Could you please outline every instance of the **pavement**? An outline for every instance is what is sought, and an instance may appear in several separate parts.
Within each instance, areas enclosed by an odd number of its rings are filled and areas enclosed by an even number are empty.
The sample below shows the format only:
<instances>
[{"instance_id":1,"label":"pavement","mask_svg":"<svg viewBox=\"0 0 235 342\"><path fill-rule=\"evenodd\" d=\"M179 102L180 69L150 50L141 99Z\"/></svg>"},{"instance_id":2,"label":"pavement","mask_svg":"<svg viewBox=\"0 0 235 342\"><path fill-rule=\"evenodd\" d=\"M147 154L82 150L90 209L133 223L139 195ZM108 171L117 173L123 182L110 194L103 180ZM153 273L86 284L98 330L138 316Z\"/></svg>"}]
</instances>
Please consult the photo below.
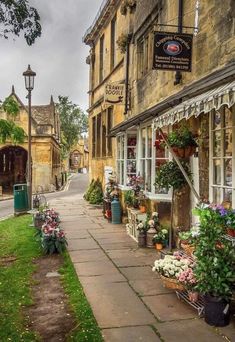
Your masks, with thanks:
<instances>
[{"instance_id":1,"label":"pavement","mask_svg":"<svg viewBox=\"0 0 235 342\"><path fill-rule=\"evenodd\" d=\"M104 338L105 342L132 342L136 341L149 342L161 341L172 342L204 342L235 341L235 335L234 322L225 328L216 329L206 324L203 319L199 318L196 311L187 304L179 300L174 292L163 287L158 275L152 272L152 267L157 255L157 250L138 248L136 242L126 234L125 226L108 223L103 217L101 207L89 205L83 198L83 193L87 185L87 175L80 175L71 180L70 189L66 195L55 198L50 201L50 205L60 212L63 226L67 235L68 243L68 250L78 276Z\"/></svg>"}]
</instances>

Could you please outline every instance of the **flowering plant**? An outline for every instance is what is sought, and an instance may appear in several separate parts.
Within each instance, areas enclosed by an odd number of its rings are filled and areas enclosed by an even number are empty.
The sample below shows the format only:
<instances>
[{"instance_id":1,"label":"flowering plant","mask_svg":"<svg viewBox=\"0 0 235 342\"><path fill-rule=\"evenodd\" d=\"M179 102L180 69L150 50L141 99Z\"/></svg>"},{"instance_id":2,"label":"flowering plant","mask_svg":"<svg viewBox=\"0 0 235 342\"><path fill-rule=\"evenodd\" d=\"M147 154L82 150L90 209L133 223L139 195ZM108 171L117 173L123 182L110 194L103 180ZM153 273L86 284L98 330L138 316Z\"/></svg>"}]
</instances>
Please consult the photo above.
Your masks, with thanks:
<instances>
[{"instance_id":1,"label":"flowering plant","mask_svg":"<svg viewBox=\"0 0 235 342\"><path fill-rule=\"evenodd\" d=\"M64 250L66 245L67 245L67 241L63 229L59 226L60 220L59 213L52 209L47 208L42 211L43 219L45 223L42 226L40 230L38 230L38 235L40 236L41 244L43 249L46 254L52 254L56 252L60 253Z\"/></svg>"},{"instance_id":2,"label":"flowering plant","mask_svg":"<svg viewBox=\"0 0 235 342\"><path fill-rule=\"evenodd\" d=\"M139 222L137 226L137 230L140 232L145 233L146 231L146 226L143 222Z\"/></svg>"},{"instance_id":3,"label":"flowering plant","mask_svg":"<svg viewBox=\"0 0 235 342\"><path fill-rule=\"evenodd\" d=\"M196 225L197 226L193 226L189 231L185 231L179 232L178 236L181 241L182 242L192 244L196 243L196 241L200 234L200 227Z\"/></svg>"},{"instance_id":4,"label":"flowering plant","mask_svg":"<svg viewBox=\"0 0 235 342\"><path fill-rule=\"evenodd\" d=\"M152 240L154 244L159 243L161 243L165 245L167 244L168 234L168 230L163 228L164 229L161 229L158 233L154 235Z\"/></svg>"},{"instance_id":5,"label":"flowering plant","mask_svg":"<svg viewBox=\"0 0 235 342\"><path fill-rule=\"evenodd\" d=\"M151 270L156 271L165 277L178 279L179 276L181 272L187 270L191 262L188 258L182 257L177 254L173 254L175 255L166 255L164 259L160 259L155 261L154 266Z\"/></svg>"},{"instance_id":6,"label":"flowering plant","mask_svg":"<svg viewBox=\"0 0 235 342\"><path fill-rule=\"evenodd\" d=\"M190 266L185 270L181 272L178 276L179 283L180 282L181 282L187 290L191 290L196 286L197 282L194 272L192 267Z\"/></svg>"}]
</instances>

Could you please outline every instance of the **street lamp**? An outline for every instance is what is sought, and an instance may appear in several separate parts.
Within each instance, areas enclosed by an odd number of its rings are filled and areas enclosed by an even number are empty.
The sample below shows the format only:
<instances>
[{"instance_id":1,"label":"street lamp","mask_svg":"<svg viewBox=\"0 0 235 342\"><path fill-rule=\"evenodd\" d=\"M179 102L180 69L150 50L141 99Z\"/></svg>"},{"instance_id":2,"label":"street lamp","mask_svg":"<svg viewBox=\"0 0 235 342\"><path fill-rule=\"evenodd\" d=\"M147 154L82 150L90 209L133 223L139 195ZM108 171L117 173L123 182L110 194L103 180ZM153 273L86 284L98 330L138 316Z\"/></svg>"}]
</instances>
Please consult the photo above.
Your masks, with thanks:
<instances>
[{"instance_id":1,"label":"street lamp","mask_svg":"<svg viewBox=\"0 0 235 342\"><path fill-rule=\"evenodd\" d=\"M27 95L28 101L28 171L27 184L28 188L28 192L29 210L33 209L32 208L32 179L31 150L31 93L34 87L34 78L37 74L31 70L30 65L28 65L28 69L23 73L23 75L25 79L25 87L28 91L28 97Z\"/></svg>"}]
</instances>

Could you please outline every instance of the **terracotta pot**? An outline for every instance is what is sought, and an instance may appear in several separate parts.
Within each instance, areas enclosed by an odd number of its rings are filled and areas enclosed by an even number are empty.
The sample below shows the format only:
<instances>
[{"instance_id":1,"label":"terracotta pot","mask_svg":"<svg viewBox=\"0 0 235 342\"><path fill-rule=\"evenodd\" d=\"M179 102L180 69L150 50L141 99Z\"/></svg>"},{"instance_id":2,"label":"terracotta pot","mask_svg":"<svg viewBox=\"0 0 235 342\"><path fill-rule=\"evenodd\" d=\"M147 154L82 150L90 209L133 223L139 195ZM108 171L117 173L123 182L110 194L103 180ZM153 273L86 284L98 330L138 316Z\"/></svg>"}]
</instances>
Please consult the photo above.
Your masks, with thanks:
<instances>
[{"instance_id":1,"label":"terracotta pot","mask_svg":"<svg viewBox=\"0 0 235 342\"><path fill-rule=\"evenodd\" d=\"M162 250L163 249L163 245L161 243L157 243L155 244L156 250Z\"/></svg>"},{"instance_id":2,"label":"terracotta pot","mask_svg":"<svg viewBox=\"0 0 235 342\"><path fill-rule=\"evenodd\" d=\"M199 297L199 293L194 291L188 291L188 296L190 301L194 303L198 301Z\"/></svg>"},{"instance_id":3,"label":"terracotta pot","mask_svg":"<svg viewBox=\"0 0 235 342\"><path fill-rule=\"evenodd\" d=\"M145 213L146 211L146 207L144 206L139 206L139 209L141 213Z\"/></svg>"},{"instance_id":4,"label":"terracotta pot","mask_svg":"<svg viewBox=\"0 0 235 342\"><path fill-rule=\"evenodd\" d=\"M235 229L229 228L227 228L227 234L232 237L235 237Z\"/></svg>"}]
</instances>

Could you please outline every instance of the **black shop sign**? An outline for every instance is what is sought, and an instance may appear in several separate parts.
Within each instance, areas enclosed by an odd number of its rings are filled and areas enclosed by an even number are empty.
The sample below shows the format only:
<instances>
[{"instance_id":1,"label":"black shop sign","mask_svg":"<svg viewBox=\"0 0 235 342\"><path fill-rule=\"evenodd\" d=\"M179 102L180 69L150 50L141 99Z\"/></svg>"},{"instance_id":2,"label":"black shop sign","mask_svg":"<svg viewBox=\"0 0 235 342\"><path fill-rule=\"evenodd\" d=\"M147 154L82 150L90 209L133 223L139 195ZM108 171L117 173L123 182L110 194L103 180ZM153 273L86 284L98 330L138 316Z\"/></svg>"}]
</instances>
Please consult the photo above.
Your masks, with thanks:
<instances>
[{"instance_id":1,"label":"black shop sign","mask_svg":"<svg viewBox=\"0 0 235 342\"><path fill-rule=\"evenodd\" d=\"M154 47L153 68L156 69L166 70L191 72L192 51L192 47L193 35L189 34L185 34L168 32L155 32L154 39Z\"/></svg>"}]
</instances>

